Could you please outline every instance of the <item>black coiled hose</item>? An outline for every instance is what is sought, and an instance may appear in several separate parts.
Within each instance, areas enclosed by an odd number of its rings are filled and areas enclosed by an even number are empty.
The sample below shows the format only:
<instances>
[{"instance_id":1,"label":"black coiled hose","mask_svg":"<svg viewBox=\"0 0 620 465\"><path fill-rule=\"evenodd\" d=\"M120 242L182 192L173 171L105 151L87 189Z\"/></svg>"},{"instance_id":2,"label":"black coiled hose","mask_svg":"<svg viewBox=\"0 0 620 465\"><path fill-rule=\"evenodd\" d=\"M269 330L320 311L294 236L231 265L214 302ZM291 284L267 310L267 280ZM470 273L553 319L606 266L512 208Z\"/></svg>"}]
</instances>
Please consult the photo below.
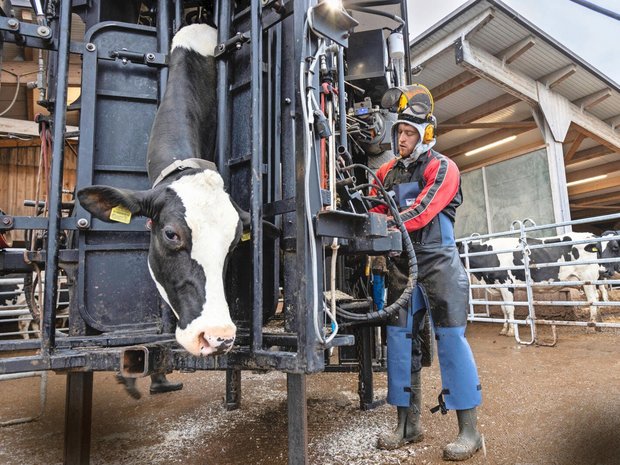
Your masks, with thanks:
<instances>
[{"instance_id":1,"label":"black coiled hose","mask_svg":"<svg viewBox=\"0 0 620 465\"><path fill-rule=\"evenodd\" d=\"M400 230L405 251L409 258L408 266L409 270L408 279L405 289L401 295L395 302L379 311L375 311L362 314L355 313L348 311L337 305L337 314L350 321L341 324L342 327L385 321L397 311L408 307L412 293L417 281L418 270L417 261L411 240L407 231L402 221L398 208L393 199L385 189L380 181L372 170L363 164L352 164L341 169L346 170L358 168L365 170L375 181L374 187L381 192L398 228Z\"/></svg>"}]
</instances>

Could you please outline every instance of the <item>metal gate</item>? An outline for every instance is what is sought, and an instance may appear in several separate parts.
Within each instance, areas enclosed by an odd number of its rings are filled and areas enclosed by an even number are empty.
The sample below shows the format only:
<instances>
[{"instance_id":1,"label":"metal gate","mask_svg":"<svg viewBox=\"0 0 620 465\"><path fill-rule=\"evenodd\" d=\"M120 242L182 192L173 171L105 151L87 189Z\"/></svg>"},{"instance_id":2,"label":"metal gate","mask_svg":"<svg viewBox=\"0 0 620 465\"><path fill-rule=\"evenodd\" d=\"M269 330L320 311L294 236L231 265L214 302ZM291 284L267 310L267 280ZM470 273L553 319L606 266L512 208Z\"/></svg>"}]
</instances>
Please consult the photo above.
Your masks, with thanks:
<instances>
[{"instance_id":1,"label":"metal gate","mask_svg":"<svg viewBox=\"0 0 620 465\"><path fill-rule=\"evenodd\" d=\"M620 219L620 214L597 217L538 226L531 220L514 221L510 231L482 235L476 234L458 240L462 247L461 255L472 283L470 287L470 308L468 321L499 323L513 325L515 339L521 344L555 345L557 339L556 326L575 326L593 328L620 328L620 323L589 321L552 320L536 317L536 306L579 307L585 306L594 307L620 307L619 301L583 300L540 300L535 298L534 290L587 286L619 286L620 282L618 274L611 279L553 281L535 282L531 277L532 270L563 266L614 264L620 262L620 254L614 257L589 260L574 258L568 261L531 263L529 258L532 250L550 249L577 245L620 240L620 233L616 231L612 234L596 238L557 241L553 243L532 243L531 239L557 235L557 231L570 231L573 226L581 226L600 221ZM487 268L470 267L470 258L488 256L492 254L512 254L518 252L523 258L521 265ZM478 284L472 274L477 272L518 271L522 271L525 277L524 281L518 283ZM474 298L472 290L477 289L489 290L501 288L514 290L521 289L526 292L526 299L518 301L492 300L485 298ZM527 316L521 319L495 318L490 315L489 305L510 305L527 308ZM483 243L494 238L515 238L516 247L469 253L472 243ZM552 342L546 342L539 338L536 328L539 324L552 326ZM529 340L522 339L519 332L519 325L529 326L530 336ZM476 311L477 307L484 307L485 311Z\"/></svg>"}]
</instances>

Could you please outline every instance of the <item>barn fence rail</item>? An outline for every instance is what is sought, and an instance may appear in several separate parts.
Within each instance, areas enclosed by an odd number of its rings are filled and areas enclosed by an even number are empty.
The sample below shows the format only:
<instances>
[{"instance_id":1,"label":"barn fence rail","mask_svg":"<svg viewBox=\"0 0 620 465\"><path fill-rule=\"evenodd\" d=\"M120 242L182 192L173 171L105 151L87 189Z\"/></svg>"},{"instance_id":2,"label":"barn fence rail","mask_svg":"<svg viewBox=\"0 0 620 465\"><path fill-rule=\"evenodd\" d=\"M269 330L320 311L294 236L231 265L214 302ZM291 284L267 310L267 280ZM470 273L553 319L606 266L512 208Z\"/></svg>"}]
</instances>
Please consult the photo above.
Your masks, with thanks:
<instances>
[{"instance_id":1,"label":"barn fence rail","mask_svg":"<svg viewBox=\"0 0 620 465\"><path fill-rule=\"evenodd\" d=\"M585 327L591 330L603 328L620 328L620 300L620 294L616 297L614 288L620 288L620 252L616 251L613 257L582 260L558 261L551 262L531 263L530 256L533 250L547 249L620 240L620 231L600 237L548 243L531 243L531 239L546 239L545 234L569 234L574 226L606 221L620 220L620 214L612 214L565 222L537 225L531 219L515 220L512 224L511 230L487 234L477 234L457 239L462 251L461 256L470 279L470 304L468 320L473 322L498 323L511 325L514 330L514 336L518 343L525 345L535 344L552 346L557 343L557 335L556 326L566 326ZM532 278L532 270L538 270L554 267L590 265L605 265L614 264L616 271L612 279L594 279L554 280L535 282ZM577 309L581 307L596 309L596 319L591 316L585 321L578 321L576 314L574 319L554 319L537 316L536 307L571 307ZM557 290L596 285L596 297L583 299L555 300L542 299L535 296L535 290ZM514 266L484 267L474 268L470 266L470 258L492 255L511 254L521 252L523 264ZM477 284L473 273L496 272L501 271L518 271L523 273L525 279L521 282ZM475 243L481 244L492 239L509 238L518 240L515 247L476 252L470 252L471 245ZM518 318L500 318L492 315L491 306L511 306L515 308L527 308L526 316ZM489 299L489 290L507 289L512 291L515 300ZM537 331L537 325L551 326L551 341L543 341ZM611 309L610 319L618 321L601 321L599 308ZM525 341L520 334L520 325L529 327L530 339ZM525 298L518 300L514 294L517 289L525 291ZM476 290L482 290L483 298ZM599 290L602 300L598 300ZM484 310L478 311L481 306Z\"/></svg>"},{"instance_id":2,"label":"barn fence rail","mask_svg":"<svg viewBox=\"0 0 620 465\"><path fill-rule=\"evenodd\" d=\"M24 274L18 277L0 278L0 337L4 340L11 338L26 339L40 339L40 330L37 325L33 323L33 312L29 305L24 284ZM68 313L61 311L69 306L69 297L66 291L67 282L66 276L61 275L58 280L58 287L60 291L57 295L57 305L58 311L55 318L57 335L66 335L68 331L67 327ZM35 288L35 295L31 296L35 305L40 306L38 292ZM46 285L43 277L41 286ZM34 287L38 287L37 282Z\"/></svg>"}]
</instances>

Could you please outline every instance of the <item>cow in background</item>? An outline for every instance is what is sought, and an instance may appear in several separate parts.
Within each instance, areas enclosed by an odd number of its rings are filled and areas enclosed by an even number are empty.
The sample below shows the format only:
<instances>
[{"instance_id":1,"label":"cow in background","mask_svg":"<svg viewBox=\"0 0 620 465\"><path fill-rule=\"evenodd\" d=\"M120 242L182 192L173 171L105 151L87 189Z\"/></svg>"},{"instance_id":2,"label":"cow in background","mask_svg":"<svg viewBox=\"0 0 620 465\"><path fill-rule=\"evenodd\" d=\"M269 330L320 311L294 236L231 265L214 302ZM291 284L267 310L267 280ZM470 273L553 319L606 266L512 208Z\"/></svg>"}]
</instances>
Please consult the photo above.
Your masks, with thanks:
<instances>
[{"instance_id":1,"label":"cow in background","mask_svg":"<svg viewBox=\"0 0 620 465\"><path fill-rule=\"evenodd\" d=\"M243 220L249 217L236 206L225 191L223 180L213 163L216 122L216 71L213 53L217 43L217 31L206 25L196 24L182 28L174 37L170 54L168 81L165 94L155 116L147 152L147 169L152 188L143 192L106 186L87 187L78 192L78 200L94 217L109 222L134 216L145 216L150 219L151 233L148 266L159 292L177 317L176 340L192 355L213 355L225 353L232 347L236 334L236 327L231 318L225 297L223 277L226 257L240 239L243 229Z\"/></svg>"},{"instance_id":2,"label":"cow in background","mask_svg":"<svg viewBox=\"0 0 620 465\"><path fill-rule=\"evenodd\" d=\"M570 244L530 249L529 264L553 263L557 261L558 266L530 269L532 282L571 281L594 281L611 277L620 270L620 262L596 264L571 264L572 261L589 261L599 259L620 258L620 242L616 239L577 244ZM499 284L525 284L525 269L505 270L474 271L479 268L490 268L523 267L523 252L518 238L494 238L483 242L468 242L468 253L488 252L486 255L469 256L469 269L479 282L486 285ZM555 237L542 239L528 238L527 242L529 246L595 239L598 237L589 233L572 233ZM514 288L502 287L496 289L501 295L504 302L501 306L505 319L514 320ZM585 283L583 287L588 302L598 302L598 293L595 285ZM514 328L512 324L504 323L500 334L514 337ZM597 305L590 305L590 321L595 322L600 321ZM601 237L617 235L615 231L606 231ZM608 300L606 290L603 294L603 300ZM464 249L461 243L461 254ZM496 253L503 250L508 252Z\"/></svg>"}]
</instances>

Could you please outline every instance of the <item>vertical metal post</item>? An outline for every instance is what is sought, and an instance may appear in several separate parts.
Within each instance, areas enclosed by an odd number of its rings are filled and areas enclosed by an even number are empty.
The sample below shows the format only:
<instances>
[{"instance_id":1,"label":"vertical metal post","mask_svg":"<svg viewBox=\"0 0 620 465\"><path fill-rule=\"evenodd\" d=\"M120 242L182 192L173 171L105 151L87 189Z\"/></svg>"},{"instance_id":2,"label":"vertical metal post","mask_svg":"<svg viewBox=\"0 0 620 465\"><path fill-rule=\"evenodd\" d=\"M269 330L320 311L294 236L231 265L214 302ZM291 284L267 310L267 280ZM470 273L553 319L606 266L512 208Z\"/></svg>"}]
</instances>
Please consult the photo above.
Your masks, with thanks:
<instances>
[{"instance_id":1,"label":"vertical metal post","mask_svg":"<svg viewBox=\"0 0 620 465\"><path fill-rule=\"evenodd\" d=\"M529 345L533 344L536 340L535 311L533 301L532 281L530 269L530 261L529 257L530 251L527 242L527 238L524 226L522 222L520 222L520 243L523 256L523 263L525 276L526 292L528 303L528 314L530 321L531 340L527 342L522 341L519 336L518 325L515 323L515 338L520 344Z\"/></svg>"},{"instance_id":2,"label":"vertical metal post","mask_svg":"<svg viewBox=\"0 0 620 465\"><path fill-rule=\"evenodd\" d=\"M340 145L344 147L348 152L346 120L346 116L345 95L346 93L344 81L344 70L343 47L339 47L337 56L338 60L338 92L339 114L340 136Z\"/></svg>"},{"instance_id":3,"label":"vertical metal post","mask_svg":"<svg viewBox=\"0 0 620 465\"><path fill-rule=\"evenodd\" d=\"M169 51L170 45L170 25L169 0L158 0L157 5L157 37L159 52L166 55ZM158 100L159 104L163 100L168 76L168 67L161 67L159 71L159 79Z\"/></svg>"},{"instance_id":4,"label":"vertical metal post","mask_svg":"<svg viewBox=\"0 0 620 465\"><path fill-rule=\"evenodd\" d=\"M251 133L252 145L251 225L253 260L253 304L251 342L253 351L260 351L262 347L263 299L263 263L262 250L263 242L262 219L263 193L262 185L263 175L263 142L262 119L263 110L262 93L262 73L263 55L262 51L263 35L261 18L262 14L262 0L251 0L251 29L252 33L251 48L251 75L252 129Z\"/></svg>"},{"instance_id":5,"label":"vertical metal post","mask_svg":"<svg viewBox=\"0 0 620 465\"><path fill-rule=\"evenodd\" d=\"M308 451L307 447L308 439L306 384L306 374L295 374L287 373L287 394L288 416L288 465L308 465Z\"/></svg>"},{"instance_id":6,"label":"vertical metal post","mask_svg":"<svg viewBox=\"0 0 620 465\"><path fill-rule=\"evenodd\" d=\"M90 451L92 404L93 380L93 372L69 372L67 375L66 394L65 417L64 454L63 464L67 465L83 465L89 463Z\"/></svg>"},{"instance_id":7,"label":"vertical metal post","mask_svg":"<svg viewBox=\"0 0 620 465\"><path fill-rule=\"evenodd\" d=\"M181 28L183 21L182 15L183 11L183 0L174 0L174 10L175 16L174 23L173 36Z\"/></svg>"},{"instance_id":8,"label":"vertical metal post","mask_svg":"<svg viewBox=\"0 0 620 465\"><path fill-rule=\"evenodd\" d=\"M375 402L374 397L372 359L372 335L373 337L372 327L368 326L363 326L356 331L355 338L359 367L358 378L358 392L360 400L360 408L363 410L368 410L377 406L380 402Z\"/></svg>"},{"instance_id":9,"label":"vertical metal post","mask_svg":"<svg viewBox=\"0 0 620 465\"><path fill-rule=\"evenodd\" d=\"M295 0L294 7L294 14L282 22L281 101L277 103L282 107L281 134L279 142L281 150L282 199L296 199L296 154L303 144L302 135L296 130L300 120L299 107L299 60L303 18L299 13L303 1ZM297 266L298 260L296 247L297 227L297 216L296 212L282 214L282 256L285 327L286 331L297 331L298 323L294 306L298 297L301 284L297 276Z\"/></svg>"},{"instance_id":10,"label":"vertical metal post","mask_svg":"<svg viewBox=\"0 0 620 465\"><path fill-rule=\"evenodd\" d=\"M225 186L228 187L230 180L230 172L228 164L228 157L231 133L230 128L230 115L229 111L230 107L228 57L225 55L220 57L217 63L218 70L217 83L217 136L216 163L219 171L224 181ZM218 4L218 42L222 43L229 39L231 20L231 2L227 1L220 1Z\"/></svg>"},{"instance_id":11,"label":"vertical metal post","mask_svg":"<svg viewBox=\"0 0 620 465\"><path fill-rule=\"evenodd\" d=\"M58 62L56 88L56 102L53 123L53 150L51 168L51 180L49 190L49 207L46 273L44 300L44 314L42 320L42 328L41 347L43 356L50 355L55 345L55 326L58 268L59 243L58 239L60 231L63 168L64 164L64 153L66 122L66 109L69 61L69 47L70 41L72 0L65 0L60 3L58 31Z\"/></svg>"},{"instance_id":12,"label":"vertical metal post","mask_svg":"<svg viewBox=\"0 0 620 465\"><path fill-rule=\"evenodd\" d=\"M405 22L403 29L403 39L405 47L405 60L404 64L405 66L406 84L412 84L411 56L409 30L408 26L409 22L408 8L407 7L408 1L401 1L401 18L403 18Z\"/></svg>"},{"instance_id":13,"label":"vertical metal post","mask_svg":"<svg viewBox=\"0 0 620 465\"><path fill-rule=\"evenodd\" d=\"M241 370L228 368L230 369L226 369L226 391L225 406L227 410L235 410L240 407L241 397Z\"/></svg>"}]
</instances>

